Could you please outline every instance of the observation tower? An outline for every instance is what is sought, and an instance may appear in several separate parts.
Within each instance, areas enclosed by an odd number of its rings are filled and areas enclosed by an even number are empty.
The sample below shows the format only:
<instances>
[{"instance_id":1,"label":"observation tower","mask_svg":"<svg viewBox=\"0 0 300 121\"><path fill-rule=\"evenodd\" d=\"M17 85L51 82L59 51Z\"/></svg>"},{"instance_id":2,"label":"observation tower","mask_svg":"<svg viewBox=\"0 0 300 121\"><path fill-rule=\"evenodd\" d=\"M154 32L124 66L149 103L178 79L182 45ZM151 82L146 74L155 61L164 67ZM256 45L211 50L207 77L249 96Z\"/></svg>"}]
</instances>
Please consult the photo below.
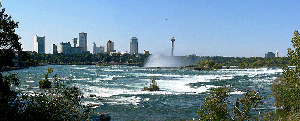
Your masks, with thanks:
<instances>
[{"instance_id":1,"label":"observation tower","mask_svg":"<svg viewBox=\"0 0 300 121\"><path fill-rule=\"evenodd\" d=\"M171 38L172 44L171 56L174 56L174 44L175 38L173 37Z\"/></svg>"}]
</instances>

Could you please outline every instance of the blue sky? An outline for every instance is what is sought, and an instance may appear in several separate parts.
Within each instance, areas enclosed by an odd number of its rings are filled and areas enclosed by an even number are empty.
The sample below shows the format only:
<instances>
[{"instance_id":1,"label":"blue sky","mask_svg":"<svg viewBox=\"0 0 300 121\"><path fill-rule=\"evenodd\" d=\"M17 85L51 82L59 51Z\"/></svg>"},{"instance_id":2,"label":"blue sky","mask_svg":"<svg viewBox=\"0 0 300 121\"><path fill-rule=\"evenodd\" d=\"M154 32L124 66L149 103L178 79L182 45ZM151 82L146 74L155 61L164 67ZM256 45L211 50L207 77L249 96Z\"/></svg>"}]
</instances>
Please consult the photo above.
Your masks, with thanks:
<instances>
[{"instance_id":1,"label":"blue sky","mask_svg":"<svg viewBox=\"0 0 300 121\"><path fill-rule=\"evenodd\" d=\"M86 32L88 41L88 50L92 52L92 43L95 42L97 46L106 45L107 40L112 40L115 44L116 51L129 51L129 45L131 37L137 37L139 42L139 51L141 54L144 50L148 50L153 54L158 54L171 55L171 38L175 37L175 56L184 55L195 54L199 56L212 56L249 57L264 57L264 54L269 51L275 52L277 50L280 56L286 56L288 48L292 48L291 40L294 30L300 30L299 1L249 0L224 0L220 1L214 0L210 1L206 0L23 0L2 0L2 8L5 8L7 14L11 15L14 20L19 22L19 28L15 30L21 37L20 41L24 50L33 51L33 43L35 35L42 36L46 36L46 53L52 53L52 43L59 45L60 42L71 42L73 38L78 38L80 32Z\"/></svg>"}]
</instances>

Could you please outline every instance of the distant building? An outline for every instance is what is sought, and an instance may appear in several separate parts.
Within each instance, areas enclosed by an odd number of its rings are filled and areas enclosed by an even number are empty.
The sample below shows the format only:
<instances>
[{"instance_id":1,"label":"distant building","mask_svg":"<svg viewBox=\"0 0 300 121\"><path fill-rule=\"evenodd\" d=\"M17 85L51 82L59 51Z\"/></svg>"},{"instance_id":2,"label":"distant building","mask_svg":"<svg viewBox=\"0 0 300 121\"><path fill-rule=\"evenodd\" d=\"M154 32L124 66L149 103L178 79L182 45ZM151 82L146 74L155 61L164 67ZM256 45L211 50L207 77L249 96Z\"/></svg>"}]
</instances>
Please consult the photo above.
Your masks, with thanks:
<instances>
[{"instance_id":1,"label":"distant building","mask_svg":"<svg viewBox=\"0 0 300 121\"><path fill-rule=\"evenodd\" d=\"M114 42L113 42L110 40L108 40L107 45L107 53L115 52L114 47Z\"/></svg>"},{"instance_id":2,"label":"distant building","mask_svg":"<svg viewBox=\"0 0 300 121\"><path fill-rule=\"evenodd\" d=\"M72 41L74 45L73 47L76 47L77 42L78 38L73 38Z\"/></svg>"},{"instance_id":3,"label":"distant building","mask_svg":"<svg viewBox=\"0 0 300 121\"><path fill-rule=\"evenodd\" d=\"M70 53L73 54L81 54L82 53L81 49L82 51L82 47L71 47L70 49Z\"/></svg>"},{"instance_id":4,"label":"distant building","mask_svg":"<svg viewBox=\"0 0 300 121\"><path fill-rule=\"evenodd\" d=\"M275 56L276 57L278 57L278 51L276 51Z\"/></svg>"},{"instance_id":5,"label":"distant building","mask_svg":"<svg viewBox=\"0 0 300 121\"><path fill-rule=\"evenodd\" d=\"M96 47L95 41L93 44L92 51L93 54L102 53L104 53L104 46Z\"/></svg>"},{"instance_id":6,"label":"distant building","mask_svg":"<svg viewBox=\"0 0 300 121\"><path fill-rule=\"evenodd\" d=\"M57 49L57 45L53 44L53 54L57 54L58 53Z\"/></svg>"},{"instance_id":7,"label":"distant building","mask_svg":"<svg viewBox=\"0 0 300 121\"><path fill-rule=\"evenodd\" d=\"M136 37L132 37L131 39L130 46L130 54L138 54L138 39Z\"/></svg>"},{"instance_id":8,"label":"distant building","mask_svg":"<svg viewBox=\"0 0 300 121\"><path fill-rule=\"evenodd\" d=\"M45 53L45 36L42 36L40 37L36 35L34 37L34 51L38 53Z\"/></svg>"},{"instance_id":9,"label":"distant building","mask_svg":"<svg viewBox=\"0 0 300 121\"><path fill-rule=\"evenodd\" d=\"M82 51L87 51L87 33L81 32L83 33L79 33L79 47L82 47Z\"/></svg>"},{"instance_id":10,"label":"distant building","mask_svg":"<svg viewBox=\"0 0 300 121\"><path fill-rule=\"evenodd\" d=\"M151 53L147 50L144 50L144 54L149 55Z\"/></svg>"},{"instance_id":11,"label":"distant building","mask_svg":"<svg viewBox=\"0 0 300 121\"><path fill-rule=\"evenodd\" d=\"M275 54L272 52L267 52L269 53L265 53L265 58L271 58L275 57Z\"/></svg>"},{"instance_id":12,"label":"distant building","mask_svg":"<svg viewBox=\"0 0 300 121\"><path fill-rule=\"evenodd\" d=\"M60 45L60 47L61 51L59 51L63 54L71 54L71 46L70 42L65 43L61 42Z\"/></svg>"}]
</instances>

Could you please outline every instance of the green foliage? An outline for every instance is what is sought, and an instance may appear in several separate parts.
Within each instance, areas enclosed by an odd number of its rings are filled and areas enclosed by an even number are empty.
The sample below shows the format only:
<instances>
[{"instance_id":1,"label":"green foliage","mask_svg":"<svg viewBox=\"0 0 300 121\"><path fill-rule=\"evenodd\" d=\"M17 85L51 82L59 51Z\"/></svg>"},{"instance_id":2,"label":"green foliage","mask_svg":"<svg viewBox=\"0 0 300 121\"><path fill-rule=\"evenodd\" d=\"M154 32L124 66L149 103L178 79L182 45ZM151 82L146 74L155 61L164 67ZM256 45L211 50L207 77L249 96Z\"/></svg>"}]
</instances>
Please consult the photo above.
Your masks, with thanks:
<instances>
[{"instance_id":1,"label":"green foliage","mask_svg":"<svg viewBox=\"0 0 300 121\"><path fill-rule=\"evenodd\" d=\"M198 68L202 70L206 70L221 69L222 67L222 65L218 63L214 63L214 61L212 60L202 60L198 62L196 66L196 68Z\"/></svg>"},{"instance_id":2,"label":"green foliage","mask_svg":"<svg viewBox=\"0 0 300 121\"><path fill-rule=\"evenodd\" d=\"M150 79L150 85L148 89L148 87L144 87L143 90L144 91L159 91L160 88L159 87L157 84L156 79L154 76L152 76L148 79Z\"/></svg>"},{"instance_id":3,"label":"green foliage","mask_svg":"<svg viewBox=\"0 0 300 121\"><path fill-rule=\"evenodd\" d=\"M300 71L300 36L298 31L294 31L294 36L291 41L293 43L294 51L290 48L288 48L288 55L291 59L291 63L297 67L293 69L291 68L283 68L283 76L276 79L273 83L271 88L272 94L272 95L275 99L275 106L280 108L279 109L279 110L283 110L283 112L289 112L287 113L277 113L278 117L282 117L287 118L293 116L299 116L300 106L300 101L299 103L300 95L300 81L299 77Z\"/></svg>"},{"instance_id":4,"label":"green foliage","mask_svg":"<svg viewBox=\"0 0 300 121\"><path fill-rule=\"evenodd\" d=\"M76 65L93 65L91 64L100 65L104 65L104 66L116 63L116 64L127 65L134 65L143 66L146 60L149 55L142 54L136 55L132 54L123 54L123 55L119 53L110 54L112 55L106 53L90 54L44 54L32 53L28 52L30 57L33 59L30 62L31 64L36 65L43 63L46 64L57 64Z\"/></svg>"},{"instance_id":5,"label":"green foliage","mask_svg":"<svg viewBox=\"0 0 300 121\"><path fill-rule=\"evenodd\" d=\"M13 21L11 16L8 15L4 13L6 9L2 9L0 13L0 68L8 66L14 66L15 62L17 61L15 53L21 52L22 49L21 46L20 42L18 41L20 38L15 32L15 28L18 28L18 22Z\"/></svg>"},{"instance_id":6,"label":"green foliage","mask_svg":"<svg viewBox=\"0 0 300 121\"><path fill-rule=\"evenodd\" d=\"M45 79L40 81L39 82L39 87L42 88L51 88L51 83L48 79L48 75L53 72L53 71L52 67L48 67L47 71L44 76L45 76ZM56 74L55 76L57 76Z\"/></svg>"},{"instance_id":7,"label":"green foliage","mask_svg":"<svg viewBox=\"0 0 300 121\"><path fill-rule=\"evenodd\" d=\"M230 88L225 86L221 86L219 87L211 90L210 96L205 98L205 100L203 104L198 111L198 115L199 115L201 120L228 120L232 119L233 120L249 120L251 116L250 115L250 109L255 108L261 104L263 104L263 99L265 99L264 97L260 96L257 92L253 91L249 91L248 87L247 89L246 87L246 93L243 98L238 98L234 105L233 103L228 100L230 96L229 92ZM235 109L229 109L228 106L232 104L234 108Z\"/></svg>"},{"instance_id":8,"label":"green foliage","mask_svg":"<svg viewBox=\"0 0 300 121\"><path fill-rule=\"evenodd\" d=\"M263 100L265 99L264 97L259 95L258 92L253 91L249 91L249 89L250 88L246 87L246 93L243 98L240 99L240 98L237 99L234 109L235 109L234 112L236 116L235 117L240 120L246 120L250 118L251 117L250 112L251 109L254 108L258 107L260 105L258 104L263 104Z\"/></svg>"},{"instance_id":9,"label":"green foliage","mask_svg":"<svg viewBox=\"0 0 300 121\"><path fill-rule=\"evenodd\" d=\"M198 111L198 115L199 115L201 120L224 120L227 118L225 117L229 115L229 110L227 107L227 102L226 102L228 97L230 96L229 92L229 88L224 86L222 86L216 89L211 89L211 93L209 97L206 97L204 102L204 106L201 106L199 110Z\"/></svg>"},{"instance_id":10,"label":"green foliage","mask_svg":"<svg viewBox=\"0 0 300 121\"><path fill-rule=\"evenodd\" d=\"M78 88L74 86L69 86L64 83L66 81L58 80L56 74L54 78L55 86L46 90L41 90L41 92L36 92L33 94L26 94L12 90L11 87L13 85L17 86L19 84L19 80L12 74L2 77L2 74L0 73L0 116L0 120L79 120L82 118L88 118L91 110L85 108L81 104L81 100L83 97ZM50 68L48 68L48 72L52 72Z\"/></svg>"},{"instance_id":11,"label":"green foliage","mask_svg":"<svg viewBox=\"0 0 300 121\"><path fill-rule=\"evenodd\" d=\"M51 88L51 82L48 80L40 80L39 83L39 88Z\"/></svg>"}]
</instances>

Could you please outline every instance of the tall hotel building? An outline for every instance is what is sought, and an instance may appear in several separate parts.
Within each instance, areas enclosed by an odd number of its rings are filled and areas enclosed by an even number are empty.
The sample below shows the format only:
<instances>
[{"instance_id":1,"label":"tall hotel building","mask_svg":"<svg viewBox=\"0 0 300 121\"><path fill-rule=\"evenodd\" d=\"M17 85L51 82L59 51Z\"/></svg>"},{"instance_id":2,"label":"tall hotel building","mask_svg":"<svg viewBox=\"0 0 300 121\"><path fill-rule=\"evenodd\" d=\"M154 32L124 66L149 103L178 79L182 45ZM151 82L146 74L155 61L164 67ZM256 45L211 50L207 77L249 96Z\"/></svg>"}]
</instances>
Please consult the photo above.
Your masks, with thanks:
<instances>
[{"instance_id":1,"label":"tall hotel building","mask_svg":"<svg viewBox=\"0 0 300 121\"><path fill-rule=\"evenodd\" d=\"M138 54L138 39L136 37L132 37L131 39L130 46L130 54Z\"/></svg>"},{"instance_id":2,"label":"tall hotel building","mask_svg":"<svg viewBox=\"0 0 300 121\"><path fill-rule=\"evenodd\" d=\"M36 35L34 37L34 51L38 53L45 53L45 36L42 36L40 37Z\"/></svg>"},{"instance_id":3,"label":"tall hotel building","mask_svg":"<svg viewBox=\"0 0 300 121\"><path fill-rule=\"evenodd\" d=\"M107 45L107 53L114 52L115 52L114 47L114 42L113 42L110 40L108 40Z\"/></svg>"},{"instance_id":4,"label":"tall hotel building","mask_svg":"<svg viewBox=\"0 0 300 121\"><path fill-rule=\"evenodd\" d=\"M82 47L82 51L87 51L87 33L81 32L83 33L79 33L79 47Z\"/></svg>"}]
</instances>

